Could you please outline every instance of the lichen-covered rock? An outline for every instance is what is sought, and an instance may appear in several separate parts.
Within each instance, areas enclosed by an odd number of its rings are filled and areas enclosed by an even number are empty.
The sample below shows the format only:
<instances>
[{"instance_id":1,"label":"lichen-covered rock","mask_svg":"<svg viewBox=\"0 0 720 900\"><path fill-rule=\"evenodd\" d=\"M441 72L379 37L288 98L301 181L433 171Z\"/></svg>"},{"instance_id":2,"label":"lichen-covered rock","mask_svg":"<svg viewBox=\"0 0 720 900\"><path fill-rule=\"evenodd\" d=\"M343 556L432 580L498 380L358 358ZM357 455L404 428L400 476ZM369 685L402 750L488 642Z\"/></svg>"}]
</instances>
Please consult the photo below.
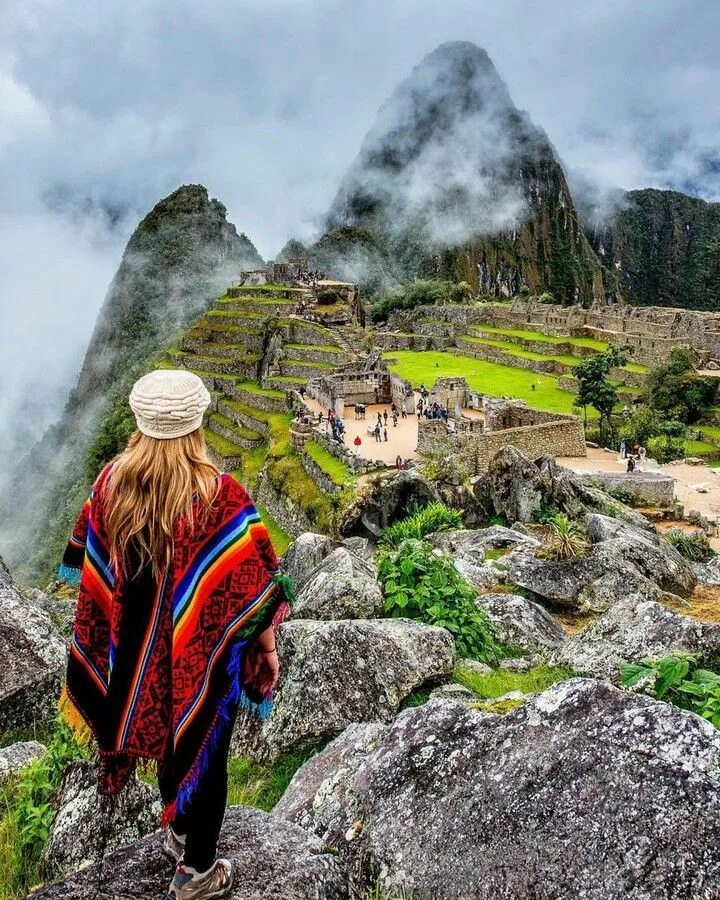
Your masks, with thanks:
<instances>
[{"instance_id":1,"label":"lichen-covered rock","mask_svg":"<svg viewBox=\"0 0 720 900\"><path fill-rule=\"evenodd\" d=\"M630 563L643 575L653 581L662 589L684 596L690 593L696 584L696 577L691 566L668 541L657 534L606 516L591 513L585 518L590 539L596 544L595 555L611 563L615 559L621 559L626 563Z\"/></svg>"},{"instance_id":2,"label":"lichen-covered rock","mask_svg":"<svg viewBox=\"0 0 720 900\"><path fill-rule=\"evenodd\" d=\"M59 874L66 874L102 857L106 853L134 842L158 829L162 807L158 789L133 778L121 793L112 798L100 797L97 788L97 773L95 764L80 761L68 765L54 801L56 813L42 857L44 867L47 871Z\"/></svg>"},{"instance_id":3,"label":"lichen-covered rock","mask_svg":"<svg viewBox=\"0 0 720 900\"><path fill-rule=\"evenodd\" d=\"M227 810L218 852L232 861L235 875L235 885L227 900L350 900L344 862L327 850L321 842L299 827L256 809L231 807ZM114 853L103 861L63 881L42 889L31 896L36 900L131 900L157 900L165 896L173 871L173 866L161 851L161 839L159 835L138 842Z\"/></svg>"},{"instance_id":4,"label":"lichen-covered rock","mask_svg":"<svg viewBox=\"0 0 720 900\"><path fill-rule=\"evenodd\" d=\"M713 586L720 585L720 555L716 555L704 562L697 562L692 564L693 571L699 583L704 585Z\"/></svg>"},{"instance_id":5,"label":"lichen-covered rock","mask_svg":"<svg viewBox=\"0 0 720 900\"><path fill-rule=\"evenodd\" d=\"M506 576L508 581L531 591L539 597L561 606L577 608L579 595L588 584L601 578L608 569L604 562L591 556L567 560L554 560L536 556L534 553L518 550L508 555L502 560L507 567Z\"/></svg>"},{"instance_id":6,"label":"lichen-covered rock","mask_svg":"<svg viewBox=\"0 0 720 900\"><path fill-rule=\"evenodd\" d=\"M294 582L296 589L300 589L307 578L316 567L337 547L338 543L328 536L311 532L306 532L299 535L289 547L283 559L283 572Z\"/></svg>"},{"instance_id":7,"label":"lichen-covered rock","mask_svg":"<svg viewBox=\"0 0 720 900\"><path fill-rule=\"evenodd\" d=\"M370 618L380 613L383 600L382 591L377 580L377 571L371 562L356 557L343 547L339 547L333 551L308 575L298 593L298 601L293 611L295 618L322 620L327 619L355 619Z\"/></svg>"},{"instance_id":8,"label":"lichen-covered rock","mask_svg":"<svg viewBox=\"0 0 720 900\"><path fill-rule=\"evenodd\" d=\"M61 679L65 667L66 653L65 641L61 637L48 614L32 601L21 595L4 565L0 560L0 733L16 728L25 728L52 715L59 695Z\"/></svg>"},{"instance_id":9,"label":"lichen-covered rock","mask_svg":"<svg viewBox=\"0 0 720 900\"><path fill-rule=\"evenodd\" d=\"M533 521L540 510L544 498L538 481L538 467L512 445L508 445L497 452L490 462L486 473L482 480L483 489L487 492L496 514L504 516L509 522L520 521Z\"/></svg>"},{"instance_id":10,"label":"lichen-covered rock","mask_svg":"<svg viewBox=\"0 0 720 900\"><path fill-rule=\"evenodd\" d=\"M6 747L0 749L0 780L4 779L16 772L26 767L39 758L46 752L46 746L36 741L29 741L25 742L17 742Z\"/></svg>"},{"instance_id":11,"label":"lichen-covered rock","mask_svg":"<svg viewBox=\"0 0 720 900\"><path fill-rule=\"evenodd\" d=\"M564 644L567 638L565 632L555 619L543 608L536 603L518 595L503 593L478 594L477 605L486 611L500 640L507 645L519 648L529 653L540 653L558 649Z\"/></svg>"},{"instance_id":12,"label":"lichen-covered rock","mask_svg":"<svg viewBox=\"0 0 720 900\"><path fill-rule=\"evenodd\" d=\"M642 657L659 657L678 652L703 654L712 656L720 652L720 625L706 624L678 614L659 603L636 595L631 595L619 601L591 624L570 639L558 653L557 661L568 666L578 673L595 675L617 681L622 663L638 661Z\"/></svg>"},{"instance_id":13,"label":"lichen-covered rock","mask_svg":"<svg viewBox=\"0 0 720 900\"><path fill-rule=\"evenodd\" d=\"M663 591L653 582L640 573L634 566L626 564L616 567L609 562L605 573L599 578L587 583L578 594L577 601L577 606L581 611L598 612L604 612L620 601L632 594L647 599L657 600L664 596L671 597L669 593Z\"/></svg>"},{"instance_id":14,"label":"lichen-covered rock","mask_svg":"<svg viewBox=\"0 0 720 900\"><path fill-rule=\"evenodd\" d=\"M698 716L595 680L575 679L556 685L505 715L483 713L455 701L437 700L403 712L383 735L374 736L363 760L357 758L358 744L347 765L326 764L324 753L338 755L332 745L297 773L277 811L293 821L299 821L338 848L356 882L379 886L388 896L409 895L418 900L445 898L489 900L657 900L682 897L716 899L720 882L720 733Z\"/></svg>"},{"instance_id":15,"label":"lichen-covered rock","mask_svg":"<svg viewBox=\"0 0 720 900\"><path fill-rule=\"evenodd\" d=\"M424 505L441 499L437 486L415 469L377 475L371 478L347 510L339 527L340 533L344 536L360 536L375 542L380 536L383 529L394 521L406 515L414 505Z\"/></svg>"},{"instance_id":16,"label":"lichen-covered rock","mask_svg":"<svg viewBox=\"0 0 720 900\"><path fill-rule=\"evenodd\" d=\"M489 550L510 550L520 547L531 549L540 547L540 543L537 539L510 528L498 525L481 529L462 529L439 532L429 535L424 539L437 548L452 555L477 563L483 563Z\"/></svg>"},{"instance_id":17,"label":"lichen-covered rock","mask_svg":"<svg viewBox=\"0 0 720 900\"><path fill-rule=\"evenodd\" d=\"M281 677L272 713L263 723L242 717L235 732L235 749L262 758L272 757L337 735L353 722L388 722L395 716L403 699L426 682L445 678L452 673L455 655L453 638L446 630L403 619L330 621L294 620L281 627L278 640Z\"/></svg>"}]
</instances>

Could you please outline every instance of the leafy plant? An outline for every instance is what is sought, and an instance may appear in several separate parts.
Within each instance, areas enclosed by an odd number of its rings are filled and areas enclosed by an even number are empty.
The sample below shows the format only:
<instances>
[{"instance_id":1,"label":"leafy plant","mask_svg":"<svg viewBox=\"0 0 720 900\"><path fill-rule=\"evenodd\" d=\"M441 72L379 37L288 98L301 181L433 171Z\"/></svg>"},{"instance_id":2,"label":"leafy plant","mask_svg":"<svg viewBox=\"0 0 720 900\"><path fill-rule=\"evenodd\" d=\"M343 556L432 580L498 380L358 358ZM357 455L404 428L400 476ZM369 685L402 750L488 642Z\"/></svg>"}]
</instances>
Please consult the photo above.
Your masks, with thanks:
<instances>
[{"instance_id":1,"label":"leafy plant","mask_svg":"<svg viewBox=\"0 0 720 900\"><path fill-rule=\"evenodd\" d=\"M698 657L688 654L677 654L658 659L643 658L637 663L623 665L620 669L621 683L627 687L641 687L647 693L659 700L664 700L684 709L691 710L711 722L716 728L720 728L720 674L698 666Z\"/></svg>"},{"instance_id":2,"label":"leafy plant","mask_svg":"<svg viewBox=\"0 0 720 900\"><path fill-rule=\"evenodd\" d=\"M462 527L462 513L458 510L451 509L439 502L433 502L424 506L416 505L412 506L407 516L384 529L381 539L382 543L389 546L397 547L405 540L411 538L420 540L427 535L440 531L455 529Z\"/></svg>"},{"instance_id":3,"label":"leafy plant","mask_svg":"<svg viewBox=\"0 0 720 900\"><path fill-rule=\"evenodd\" d=\"M666 418L673 418L687 424L691 424L701 419L709 408L715 404L718 391L717 379L698 375L695 369L695 359L692 351L681 348L673 348L666 363L653 369L648 378L648 398L650 406Z\"/></svg>"},{"instance_id":4,"label":"leafy plant","mask_svg":"<svg viewBox=\"0 0 720 900\"><path fill-rule=\"evenodd\" d=\"M684 458L685 454L685 443L683 438L664 435L648 439L647 446L648 455L659 463L663 464L678 459Z\"/></svg>"},{"instance_id":5,"label":"leafy plant","mask_svg":"<svg viewBox=\"0 0 720 900\"><path fill-rule=\"evenodd\" d=\"M550 533L540 552L543 557L556 560L567 560L584 556L588 550L589 544L585 530L581 524L570 519L563 513L558 513L549 523Z\"/></svg>"},{"instance_id":6,"label":"leafy plant","mask_svg":"<svg viewBox=\"0 0 720 900\"><path fill-rule=\"evenodd\" d=\"M698 562L706 561L715 555L705 534L701 531L686 532L681 529L672 529L665 534L665 538L671 543L680 554L691 561Z\"/></svg>"},{"instance_id":7,"label":"leafy plant","mask_svg":"<svg viewBox=\"0 0 720 900\"><path fill-rule=\"evenodd\" d=\"M404 540L396 551L382 553L379 565L379 575L384 591L384 610L387 615L407 617L445 628L453 634L459 655L487 662L497 661L503 654L503 648L496 638L487 613L477 606L475 591L458 573L450 556L435 551L425 542L414 539Z\"/></svg>"},{"instance_id":8,"label":"leafy plant","mask_svg":"<svg viewBox=\"0 0 720 900\"><path fill-rule=\"evenodd\" d=\"M590 405L598 412L600 419L600 433L602 438L609 438L613 444L615 437L612 414L619 401L619 395L616 387L609 379L612 370L627 364L627 354L617 347L610 347L604 351L591 356L572 368L572 374L579 382L578 403L586 410ZM585 414L585 424L587 424L587 414Z\"/></svg>"}]
</instances>

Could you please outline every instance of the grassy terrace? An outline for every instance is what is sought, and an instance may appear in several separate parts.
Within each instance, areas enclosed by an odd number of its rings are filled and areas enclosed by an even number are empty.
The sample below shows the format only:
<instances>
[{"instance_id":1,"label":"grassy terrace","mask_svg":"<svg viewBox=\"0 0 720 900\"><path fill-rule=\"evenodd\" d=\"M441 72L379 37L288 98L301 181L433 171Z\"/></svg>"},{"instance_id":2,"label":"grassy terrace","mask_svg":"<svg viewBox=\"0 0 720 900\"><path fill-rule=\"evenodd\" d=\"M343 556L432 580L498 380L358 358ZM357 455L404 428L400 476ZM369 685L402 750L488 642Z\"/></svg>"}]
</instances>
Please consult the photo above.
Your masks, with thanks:
<instances>
[{"instance_id":1,"label":"grassy terrace","mask_svg":"<svg viewBox=\"0 0 720 900\"><path fill-rule=\"evenodd\" d=\"M245 426L236 423L221 413L216 412L210 415L210 420L227 429L241 438L251 441L263 440L263 435L259 432Z\"/></svg>"},{"instance_id":2,"label":"grassy terrace","mask_svg":"<svg viewBox=\"0 0 720 900\"><path fill-rule=\"evenodd\" d=\"M335 353L343 353L342 348L334 345L320 344L305 344L287 343L282 346L289 349L308 350L314 350Z\"/></svg>"},{"instance_id":3,"label":"grassy terrace","mask_svg":"<svg viewBox=\"0 0 720 900\"><path fill-rule=\"evenodd\" d=\"M596 339L584 337L561 337L549 335L540 332L515 329L508 329L490 325L479 325L471 326L471 330L489 332L516 338L553 344L570 344L576 346L594 349L601 353L609 347L608 343Z\"/></svg>"},{"instance_id":4,"label":"grassy terrace","mask_svg":"<svg viewBox=\"0 0 720 900\"><path fill-rule=\"evenodd\" d=\"M285 393L281 391L261 387L258 383L254 382L240 380L236 380L235 385L237 388L246 392L275 399L284 400L285 398Z\"/></svg>"},{"instance_id":5,"label":"grassy terrace","mask_svg":"<svg viewBox=\"0 0 720 900\"><path fill-rule=\"evenodd\" d=\"M530 405L549 411L568 414L573 412L574 394L558 388L556 378L527 370L443 351L387 351L383 357L396 361L389 366L394 372L407 379L417 388L422 384L431 387L438 375L455 375L465 377L471 388L489 395L511 397L525 400Z\"/></svg>"},{"instance_id":6,"label":"grassy terrace","mask_svg":"<svg viewBox=\"0 0 720 900\"><path fill-rule=\"evenodd\" d=\"M559 362L573 367L583 361L580 358L569 354L546 355L535 351L530 351L523 349L517 344L500 340L487 339L466 335L462 339L480 345L495 347L517 357L531 360L540 361Z\"/></svg>"},{"instance_id":7,"label":"grassy terrace","mask_svg":"<svg viewBox=\"0 0 720 900\"><path fill-rule=\"evenodd\" d=\"M308 441L305 447L305 451L308 455L330 479L334 485L341 487L349 482L353 477L348 467L320 444L314 441Z\"/></svg>"},{"instance_id":8,"label":"grassy terrace","mask_svg":"<svg viewBox=\"0 0 720 900\"><path fill-rule=\"evenodd\" d=\"M686 439L684 443L686 456L707 457L718 457L719 451L717 446L704 441L698 440Z\"/></svg>"},{"instance_id":9,"label":"grassy terrace","mask_svg":"<svg viewBox=\"0 0 720 900\"><path fill-rule=\"evenodd\" d=\"M207 445L222 457L243 456L246 451L239 445L208 429L205 429L205 438Z\"/></svg>"}]
</instances>

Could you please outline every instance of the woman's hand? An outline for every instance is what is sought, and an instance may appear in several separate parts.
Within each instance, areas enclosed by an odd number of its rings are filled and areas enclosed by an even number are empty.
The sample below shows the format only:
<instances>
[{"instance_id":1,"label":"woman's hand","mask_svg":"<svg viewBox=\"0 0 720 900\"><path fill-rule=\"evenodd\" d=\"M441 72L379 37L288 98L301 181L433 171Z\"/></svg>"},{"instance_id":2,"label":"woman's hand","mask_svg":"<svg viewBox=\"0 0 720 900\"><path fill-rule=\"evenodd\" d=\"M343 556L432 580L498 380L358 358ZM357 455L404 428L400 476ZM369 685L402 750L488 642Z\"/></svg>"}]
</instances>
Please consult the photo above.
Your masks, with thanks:
<instances>
[{"instance_id":1,"label":"woman's hand","mask_svg":"<svg viewBox=\"0 0 720 900\"><path fill-rule=\"evenodd\" d=\"M258 680L258 687L262 694L269 694L274 688L278 680L280 671L277 650L267 651L260 650L258 651L260 664L257 678Z\"/></svg>"}]
</instances>

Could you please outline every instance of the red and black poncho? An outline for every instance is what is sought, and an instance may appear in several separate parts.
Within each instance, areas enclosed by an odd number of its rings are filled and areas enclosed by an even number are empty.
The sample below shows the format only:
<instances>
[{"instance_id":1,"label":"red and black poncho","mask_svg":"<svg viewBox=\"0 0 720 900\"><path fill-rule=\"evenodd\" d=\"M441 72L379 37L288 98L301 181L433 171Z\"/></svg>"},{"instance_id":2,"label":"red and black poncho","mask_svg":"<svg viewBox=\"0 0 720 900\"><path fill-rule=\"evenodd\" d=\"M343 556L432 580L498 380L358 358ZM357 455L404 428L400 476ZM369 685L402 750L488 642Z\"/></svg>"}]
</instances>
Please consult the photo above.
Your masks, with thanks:
<instances>
[{"instance_id":1,"label":"red and black poncho","mask_svg":"<svg viewBox=\"0 0 720 900\"><path fill-rule=\"evenodd\" d=\"M231 726L240 704L260 714L267 714L271 698L261 696L252 684L259 667L253 639L270 624L286 618L291 590L278 571L279 565L267 531L247 492L231 475L220 473L216 499L207 518L192 534L184 517L175 524L173 561L159 580L152 578L149 567L130 570L134 578L112 570L104 520L105 487L112 474L112 462L99 475L77 521L58 574L67 581L79 582L79 598L70 654L63 708L70 722L86 724L97 742L100 758L100 792L109 795L124 787L138 759L154 761L171 773L177 796L165 809L165 822L186 808L204 770L213 747L223 730Z\"/></svg>"}]
</instances>

